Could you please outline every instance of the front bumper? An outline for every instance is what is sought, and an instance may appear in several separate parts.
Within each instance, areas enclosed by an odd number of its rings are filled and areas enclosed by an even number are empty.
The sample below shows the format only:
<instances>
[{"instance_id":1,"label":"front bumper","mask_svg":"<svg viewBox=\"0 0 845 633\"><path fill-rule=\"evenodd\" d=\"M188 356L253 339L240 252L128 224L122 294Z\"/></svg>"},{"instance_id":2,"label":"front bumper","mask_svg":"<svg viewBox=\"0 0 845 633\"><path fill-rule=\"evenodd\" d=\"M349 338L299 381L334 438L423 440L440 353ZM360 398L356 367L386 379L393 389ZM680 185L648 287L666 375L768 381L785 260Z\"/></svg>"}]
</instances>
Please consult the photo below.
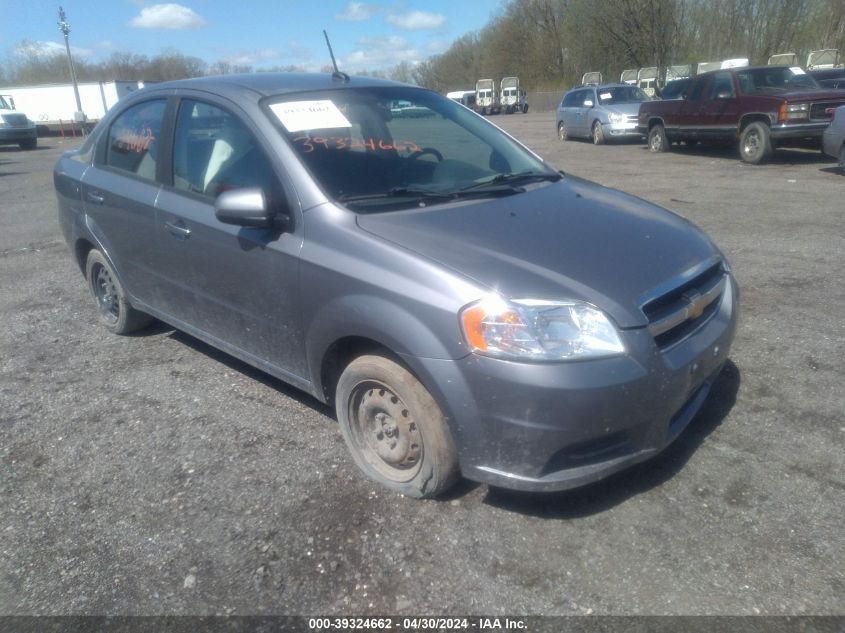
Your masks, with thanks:
<instances>
[{"instance_id":1,"label":"front bumper","mask_svg":"<svg viewBox=\"0 0 845 633\"><path fill-rule=\"evenodd\" d=\"M33 125L32 127L20 128L8 127L0 128L0 143L15 143L26 140L37 138L37 128Z\"/></svg>"},{"instance_id":2,"label":"front bumper","mask_svg":"<svg viewBox=\"0 0 845 633\"><path fill-rule=\"evenodd\" d=\"M823 150L825 154L838 159L845 140L843 138L842 128L841 127L835 130L829 127L823 134Z\"/></svg>"},{"instance_id":3,"label":"front bumper","mask_svg":"<svg viewBox=\"0 0 845 633\"><path fill-rule=\"evenodd\" d=\"M611 123L603 123L602 126L605 138L639 138L643 136L639 129L636 121L625 121L627 122Z\"/></svg>"},{"instance_id":4,"label":"front bumper","mask_svg":"<svg viewBox=\"0 0 845 633\"><path fill-rule=\"evenodd\" d=\"M422 364L420 373L444 409L458 444L462 473L469 479L513 489L541 491L563 490L591 483L659 453L683 431L701 407L727 357L736 327L739 294L732 279L714 316L684 340L667 350L659 350L646 327L622 331L628 354L610 359L564 363L519 363L472 355L457 361L414 359Z\"/></svg>"},{"instance_id":5,"label":"front bumper","mask_svg":"<svg viewBox=\"0 0 845 633\"><path fill-rule=\"evenodd\" d=\"M781 124L773 124L771 127L771 135L772 139L780 140L785 139L806 139L813 138L817 139L821 137L825 129L829 128L829 121L822 122Z\"/></svg>"}]
</instances>

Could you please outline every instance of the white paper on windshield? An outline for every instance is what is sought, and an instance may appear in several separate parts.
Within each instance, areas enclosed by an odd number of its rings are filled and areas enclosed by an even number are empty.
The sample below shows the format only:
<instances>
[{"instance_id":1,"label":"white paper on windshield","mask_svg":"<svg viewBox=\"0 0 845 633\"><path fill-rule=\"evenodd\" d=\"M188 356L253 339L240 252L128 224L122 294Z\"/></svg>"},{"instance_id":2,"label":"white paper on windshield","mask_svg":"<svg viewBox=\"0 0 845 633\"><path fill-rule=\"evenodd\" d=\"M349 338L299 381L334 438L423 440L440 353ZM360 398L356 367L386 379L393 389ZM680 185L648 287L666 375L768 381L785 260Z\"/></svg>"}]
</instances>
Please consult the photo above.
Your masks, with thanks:
<instances>
[{"instance_id":1,"label":"white paper on windshield","mask_svg":"<svg viewBox=\"0 0 845 633\"><path fill-rule=\"evenodd\" d=\"M612 94L608 92L604 93L602 93L599 95L601 99L610 99L612 96Z\"/></svg>"},{"instance_id":2,"label":"white paper on windshield","mask_svg":"<svg viewBox=\"0 0 845 633\"><path fill-rule=\"evenodd\" d=\"M790 67L790 70L796 75L803 75L806 73L805 72L802 68L798 67Z\"/></svg>"},{"instance_id":3,"label":"white paper on windshield","mask_svg":"<svg viewBox=\"0 0 845 633\"><path fill-rule=\"evenodd\" d=\"M290 132L315 129L350 128L351 124L348 120L331 100L311 100L280 103L271 105L271 109L286 129Z\"/></svg>"}]
</instances>

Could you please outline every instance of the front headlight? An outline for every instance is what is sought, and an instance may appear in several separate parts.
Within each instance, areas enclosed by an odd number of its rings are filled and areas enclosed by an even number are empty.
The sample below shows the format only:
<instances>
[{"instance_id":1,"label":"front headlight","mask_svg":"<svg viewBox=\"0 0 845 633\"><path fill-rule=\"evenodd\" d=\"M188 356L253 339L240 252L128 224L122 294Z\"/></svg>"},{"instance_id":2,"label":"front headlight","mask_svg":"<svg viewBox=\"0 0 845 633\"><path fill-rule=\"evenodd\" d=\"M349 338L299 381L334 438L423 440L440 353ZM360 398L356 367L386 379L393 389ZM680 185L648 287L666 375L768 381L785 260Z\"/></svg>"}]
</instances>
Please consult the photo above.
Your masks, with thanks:
<instances>
[{"instance_id":1,"label":"front headlight","mask_svg":"<svg viewBox=\"0 0 845 633\"><path fill-rule=\"evenodd\" d=\"M622 354L625 349L616 329L602 311L586 303L575 301L549 301L526 299L508 301L496 296L470 304L461 310L460 318L466 340L474 352L500 358L545 361L590 359Z\"/></svg>"},{"instance_id":2,"label":"front headlight","mask_svg":"<svg viewBox=\"0 0 845 633\"><path fill-rule=\"evenodd\" d=\"M619 113L615 113L611 112L608 116L610 123L623 123L626 119L626 115Z\"/></svg>"},{"instance_id":3,"label":"front headlight","mask_svg":"<svg viewBox=\"0 0 845 633\"><path fill-rule=\"evenodd\" d=\"M809 103L792 103L786 105L786 115L788 119L804 119L808 117L809 109Z\"/></svg>"}]
</instances>

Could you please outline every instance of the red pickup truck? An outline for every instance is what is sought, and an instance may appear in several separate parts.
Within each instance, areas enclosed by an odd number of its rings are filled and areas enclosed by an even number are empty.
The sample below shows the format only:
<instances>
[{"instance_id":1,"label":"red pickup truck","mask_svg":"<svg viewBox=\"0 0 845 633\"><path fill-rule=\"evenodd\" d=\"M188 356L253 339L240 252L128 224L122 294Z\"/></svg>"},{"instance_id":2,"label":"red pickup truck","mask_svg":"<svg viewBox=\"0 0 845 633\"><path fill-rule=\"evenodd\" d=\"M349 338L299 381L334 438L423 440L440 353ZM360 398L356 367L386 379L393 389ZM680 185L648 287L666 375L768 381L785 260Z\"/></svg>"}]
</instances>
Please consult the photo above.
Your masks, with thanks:
<instances>
[{"instance_id":1,"label":"red pickup truck","mask_svg":"<svg viewBox=\"0 0 845 633\"><path fill-rule=\"evenodd\" d=\"M782 66L766 66L716 70L694 77L680 100L653 101L641 103L638 118L638 130L647 137L649 149L654 152L669 151L673 142L683 141L689 144L704 141L739 143L739 152L743 161L757 165L769 158L776 147L790 145L806 145L807 140L818 144L837 107L845 104L845 90L821 88L811 76L798 67Z\"/></svg>"}]
</instances>

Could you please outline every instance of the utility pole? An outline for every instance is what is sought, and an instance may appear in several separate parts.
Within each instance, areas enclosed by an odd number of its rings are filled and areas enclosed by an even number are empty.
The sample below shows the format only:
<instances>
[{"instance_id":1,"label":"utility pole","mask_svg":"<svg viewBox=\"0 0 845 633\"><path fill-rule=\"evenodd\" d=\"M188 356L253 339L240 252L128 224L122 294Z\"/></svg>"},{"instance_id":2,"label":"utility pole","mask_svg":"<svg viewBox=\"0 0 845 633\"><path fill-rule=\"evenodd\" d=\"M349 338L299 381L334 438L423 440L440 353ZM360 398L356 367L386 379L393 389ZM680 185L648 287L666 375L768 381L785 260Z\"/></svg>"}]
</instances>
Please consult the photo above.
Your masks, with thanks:
<instances>
[{"instance_id":1,"label":"utility pole","mask_svg":"<svg viewBox=\"0 0 845 633\"><path fill-rule=\"evenodd\" d=\"M70 26L66 19L66 15L61 5L59 8L59 20L58 25L64 37L65 42L70 73L72 83L77 107L77 111L74 115L74 119L80 123L84 122L85 116L82 110L81 102L76 75L69 44L69 40Z\"/></svg>"}]
</instances>

